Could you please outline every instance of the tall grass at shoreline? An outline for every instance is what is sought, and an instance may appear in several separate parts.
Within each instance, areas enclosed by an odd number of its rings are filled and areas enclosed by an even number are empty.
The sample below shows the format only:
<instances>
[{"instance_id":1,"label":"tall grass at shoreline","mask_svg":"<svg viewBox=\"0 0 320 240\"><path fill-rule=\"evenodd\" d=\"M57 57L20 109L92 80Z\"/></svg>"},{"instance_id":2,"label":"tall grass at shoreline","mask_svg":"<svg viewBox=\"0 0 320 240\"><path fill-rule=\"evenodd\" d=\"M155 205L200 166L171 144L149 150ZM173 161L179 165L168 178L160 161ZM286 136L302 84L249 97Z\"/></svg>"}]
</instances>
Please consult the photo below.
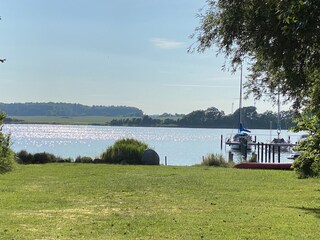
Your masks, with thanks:
<instances>
[{"instance_id":1,"label":"tall grass at shoreline","mask_svg":"<svg viewBox=\"0 0 320 240\"><path fill-rule=\"evenodd\" d=\"M218 154L209 154L204 157L201 163L202 166L207 166L224 167L232 167L234 165L233 162L229 162L222 156L224 155Z\"/></svg>"},{"instance_id":2,"label":"tall grass at shoreline","mask_svg":"<svg viewBox=\"0 0 320 240\"><path fill-rule=\"evenodd\" d=\"M58 164L34 165L19 165L15 171L8 174L0 175L0 239L320 239L318 228L320 219L319 188L320 179L297 179L295 173L286 171L244 170L229 168L156 166L135 166L76 164Z\"/></svg>"}]
</instances>

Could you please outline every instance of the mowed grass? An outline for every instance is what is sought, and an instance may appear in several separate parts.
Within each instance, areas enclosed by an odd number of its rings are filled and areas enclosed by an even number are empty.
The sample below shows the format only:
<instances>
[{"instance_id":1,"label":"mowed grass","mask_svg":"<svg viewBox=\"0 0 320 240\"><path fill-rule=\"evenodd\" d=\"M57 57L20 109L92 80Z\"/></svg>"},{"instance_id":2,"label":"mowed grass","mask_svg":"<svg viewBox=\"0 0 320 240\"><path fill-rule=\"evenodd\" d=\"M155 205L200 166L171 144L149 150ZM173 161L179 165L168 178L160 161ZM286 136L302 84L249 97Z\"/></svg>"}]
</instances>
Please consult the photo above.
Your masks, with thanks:
<instances>
[{"instance_id":1,"label":"mowed grass","mask_svg":"<svg viewBox=\"0 0 320 240\"><path fill-rule=\"evenodd\" d=\"M203 167L145 166L129 166L82 164L47 164L45 165L19 165L15 171L8 174L0 175L0 239L320 239L320 179L297 179L294 172L284 171L243 170L239 169Z\"/></svg>"}]
</instances>

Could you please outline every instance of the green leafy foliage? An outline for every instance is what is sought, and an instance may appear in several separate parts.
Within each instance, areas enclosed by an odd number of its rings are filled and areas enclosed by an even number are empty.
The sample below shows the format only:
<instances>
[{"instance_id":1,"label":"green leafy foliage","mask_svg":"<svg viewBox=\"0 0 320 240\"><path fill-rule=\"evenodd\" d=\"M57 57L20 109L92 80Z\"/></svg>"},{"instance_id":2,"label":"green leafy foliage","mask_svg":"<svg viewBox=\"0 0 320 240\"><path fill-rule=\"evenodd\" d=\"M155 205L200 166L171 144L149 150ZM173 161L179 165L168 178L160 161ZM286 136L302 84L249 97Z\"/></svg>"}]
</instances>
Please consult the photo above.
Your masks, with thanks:
<instances>
[{"instance_id":1,"label":"green leafy foliage","mask_svg":"<svg viewBox=\"0 0 320 240\"><path fill-rule=\"evenodd\" d=\"M91 157L83 156L79 156L75 159L75 163L93 163L93 159Z\"/></svg>"},{"instance_id":2,"label":"green leafy foliage","mask_svg":"<svg viewBox=\"0 0 320 240\"><path fill-rule=\"evenodd\" d=\"M110 146L101 156L102 161L106 163L117 164L131 164L138 165L143 164L142 159L142 155L145 150L148 149L148 145L144 143L137 140L130 138L126 138L128 139L122 139L115 142L114 145Z\"/></svg>"},{"instance_id":3,"label":"green leafy foliage","mask_svg":"<svg viewBox=\"0 0 320 240\"><path fill-rule=\"evenodd\" d=\"M297 149L302 154L294 161L294 168L300 178L313 177L320 177L320 107L320 69L319 69L309 76L313 79L313 84L310 86L308 99L307 102L307 106L299 116L296 120L298 124L294 131L305 131L309 133L309 135L306 140L301 141Z\"/></svg>"},{"instance_id":4,"label":"green leafy foliage","mask_svg":"<svg viewBox=\"0 0 320 240\"><path fill-rule=\"evenodd\" d=\"M13 170L15 163L15 156L12 150L10 149L4 150L4 149L0 147L0 174L3 173L8 172Z\"/></svg>"},{"instance_id":5,"label":"green leafy foliage","mask_svg":"<svg viewBox=\"0 0 320 240\"><path fill-rule=\"evenodd\" d=\"M71 159L69 158L64 159L60 157L55 156L54 154L46 153L46 152L31 154L24 150L23 150L17 153L17 159L18 163L23 164L44 164L48 163L65 162L71 162Z\"/></svg>"},{"instance_id":6,"label":"green leafy foliage","mask_svg":"<svg viewBox=\"0 0 320 240\"><path fill-rule=\"evenodd\" d=\"M298 125L295 131L304 130L309 132L309 136L305 140L301 141L296 149L301 152L300 156L295 160L293 166L295 170L300 178L313 177L320 177L320 131L319 133L320 120L318 115L309 116L305 113L300 116L298 120Z\"/></svg>"},{"instance_id":7,"label":"green leafy foliage","mask_svg":"<svg viewBox=\"0 0 320 240\"><path fill-rule=\"evenodd\" d=\"M245 85L248 94L252 93L258 98L267 96L275 99L275 94L278 90L290 100L294 101L294 108L302 107L308 95L310 82L315 80L308 77L315 69L319 69L320 65L319 59L320 55L319 49L320 45L320 6L319 1L304 1L248 0L241 1L233 0L207 0L207 6L203 8L199 14L200 22L193 36L197 41L198 45L190 49L202 52L215 45L219 48L219 52L225 55L226 59L230 60L231 67L234 72L245 59L249 67L249 74Z\"/></svg>"},{"instance_id":8,"label":"green leafy foliage","mask_svg":"<svg viewBox=\"0 0 320 240\"><path fill-rule=\"evenodd\" d=\"M2 127L3 119L5 118L5 114L4 113L0 113L0 126L1 124L0 131L0 174L3 173L11 171L13 169L15 162L15 157L13 152L10 148L10 135L7 135L2 132Z\"/></svg>"}]
</instances>

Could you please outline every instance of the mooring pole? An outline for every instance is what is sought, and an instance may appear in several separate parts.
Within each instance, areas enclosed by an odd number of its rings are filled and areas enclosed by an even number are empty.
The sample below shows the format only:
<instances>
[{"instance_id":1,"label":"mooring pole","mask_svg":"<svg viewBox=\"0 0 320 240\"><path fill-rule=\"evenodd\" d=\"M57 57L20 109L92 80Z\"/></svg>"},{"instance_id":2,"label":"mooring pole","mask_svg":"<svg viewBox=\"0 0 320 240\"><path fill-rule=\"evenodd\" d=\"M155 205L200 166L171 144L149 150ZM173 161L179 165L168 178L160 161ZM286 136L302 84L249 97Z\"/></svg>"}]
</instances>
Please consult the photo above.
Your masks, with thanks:
<instances>
[{"instance_id":1,"label":"mooring pole","mask_svg":"<svg viewBox=\"0 0 320 240\"><path fill-rule=\"evenodd\" d=\"M268 150L268 146L269 145L265 144L265 161L267 164L268 160L267 162Z\"/></svg>"},{"instance_id":2,"label":"mooring pole","mask_svg":"<svg viewBox=\"0 0 320 240\"><path fill-rule=\"evenodd\" d=\"M269 145L269 150L268 155L269 161L268 161L270 164L271 160L271 155L272 147L274 146Z\"/></svg>"},{"instance_id":3,"label":"mooring pole","mask_svg":"<svg viewBox=\"0 0 320 240\"><path fill-rule=\"evenodd\" d=\"M260 144L258 141L257 146L257 162L260 162Z\"/></svg>"},{"instance_id":4,"label":"mooring pole","mask_svg":"<svg viewBox=\"0 0 320 240\"><path fill-rule=\"evenodd\" d=\"M261 143L261 161L263 164L263 153L264 147L264 143Z\"/></svg>"},{"instance_id":5,"label":"mooring pole","mask_svg":"<svg viewBox=\"0 0 320 240\"><path fill-rule=\"evenodd\" d=\"M273 159L273 163L275 163L275 147L274 145L272 149Z\"/></svg>"}]
</instances>

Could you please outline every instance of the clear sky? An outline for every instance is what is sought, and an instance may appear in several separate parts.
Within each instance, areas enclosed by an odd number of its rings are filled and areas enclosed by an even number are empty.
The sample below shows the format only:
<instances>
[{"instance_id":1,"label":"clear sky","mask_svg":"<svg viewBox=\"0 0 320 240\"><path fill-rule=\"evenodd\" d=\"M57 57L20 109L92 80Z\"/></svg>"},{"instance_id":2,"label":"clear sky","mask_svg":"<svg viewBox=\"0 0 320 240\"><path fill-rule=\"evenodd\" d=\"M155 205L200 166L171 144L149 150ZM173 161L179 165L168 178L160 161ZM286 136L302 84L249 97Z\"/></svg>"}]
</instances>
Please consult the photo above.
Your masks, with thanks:
<instances>
[{"instance_id":1,"label":"clear sky","mask_svg":"<svg viewBox=\"0 0 320 240\"><path fill-rule=\"evenodd\" d=\"M0 65L0 102L60 102L79 103L89 105L122 105L138 107L147 114L176 113L187 113L199 109L203 110L213 106L228 113L237 108L239 99L239 83L240 73L233 74L220 70L225 61L223 56L216 56L216 49L210 49L204 54L188 53L187 49L194 42L189 38L200 21L196 16L201 7L205 6L205 0L56 0L49 1L41 0L0 0L0 13L0 58L7 58L6 62ZM270 103L257 102L258 113L270 109ZM254 101L249 99L243 102L243 106L254 106Z\"/></svg>"}]
</instances>

